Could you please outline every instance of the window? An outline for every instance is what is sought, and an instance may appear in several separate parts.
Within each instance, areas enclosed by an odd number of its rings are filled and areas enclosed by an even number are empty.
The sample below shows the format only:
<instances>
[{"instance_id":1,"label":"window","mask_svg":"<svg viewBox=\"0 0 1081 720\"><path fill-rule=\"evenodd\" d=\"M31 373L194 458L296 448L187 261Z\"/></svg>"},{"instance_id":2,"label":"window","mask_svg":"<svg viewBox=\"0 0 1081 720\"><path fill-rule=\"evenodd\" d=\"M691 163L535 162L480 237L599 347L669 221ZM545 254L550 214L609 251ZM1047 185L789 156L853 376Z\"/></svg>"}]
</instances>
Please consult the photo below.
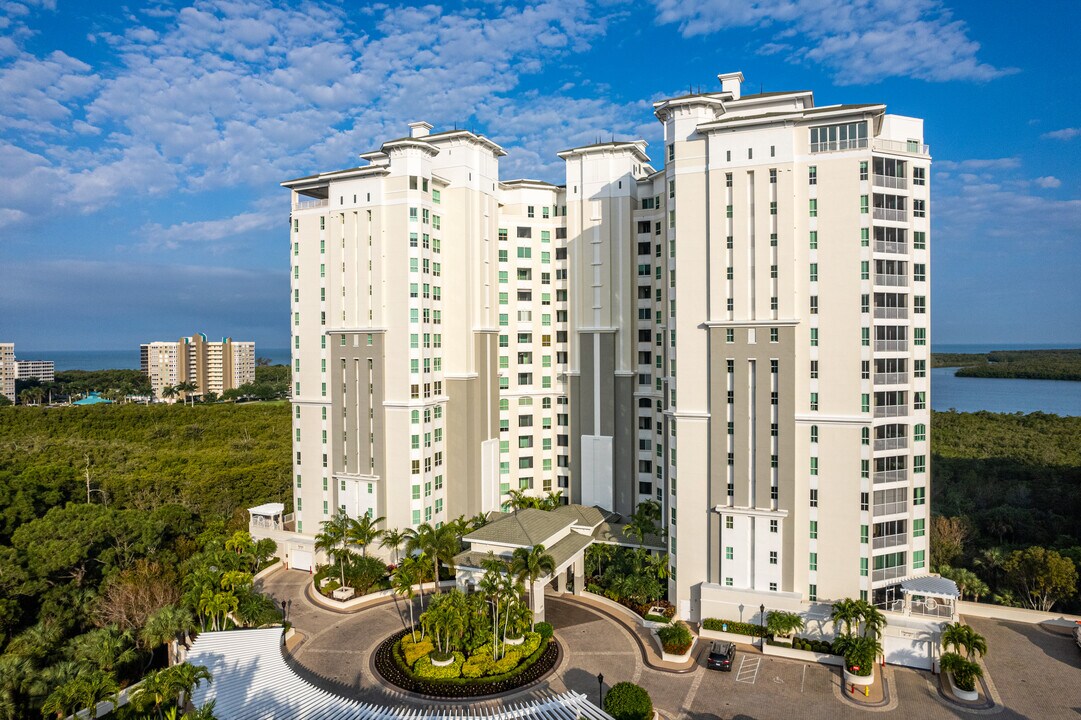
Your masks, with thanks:
<instances>
[{"instance_id":1,"label":"window","mask_svg":"<svg viewBox=\"0 0 1081 720\"><path fill-rule=\"evenodd\" d=\"M860 198L860 214L867 214L869 211L869 197L866 195L862 195Z\"/></svg>"},{"instance_id":2,"label":"window","mask_svg":"<svg viewBox=\"0 0 1081 720\"><path fill-rule=\"evenodd\" d=\"M809 199L809 217L818 217L818 210L817 199Z\"/></svg>"},{"instance_id":3,"label":"window","mask_svg":"<svg viewBox=\"0 0 1081 720\"><path fill-rule=\"evenodd\" d=\"M869 525L860 525L860 540L861 544L869 544Z\"/></svg>"},{"instance_id":4,"label":"window","mask_svg":"<svg viewBox=\"0 0 1081 720\"><path fill-rule=\"evenodd\" d=\"M918 410L922 410L926 409L926 393L921 391L914 393L914 409Z\"/></svg>"},{"instance_id":5,"label":"window","mask_svg":"<svg viewBox=\"0 0 1081 720\"><path fill-rule=\"evenodd\" d=\"M779 342L779 332L778 328L770 328L770 342L775 343Z\"/></svg>"},{"instance_id":6,"label":"window","mask_svg":"<svg viewBox=\"0 0 1081 720\"><path fill-rule=\"evenodd\" d=\"M810 166L808 169L808 179L809 185L817 185L817 166Z\"/></svg>"},{"instance_id":7,"label":"window","mask_svg":"<svg viewBox=\"0 0 1081 720\"><path fill-rule=\"evenodd\" d=\"M921 186L926 185L926 168L918 167L913 167L913 185Z\"/></svg>"},{"instance_id":8,"label":"window","mask_svg":"<svg viewBox=\"0 0 1081 720\"><path fill-rule=\"evenodd\" d=\"M777 215L777 201L770 201L770 215ZM771 177L771 182L775 182L775 175Z\"/></svg>"},{"instance_id":9,"label":"window","mask_svg":"<svg viewBox=\"0 0 1081 720\"><path fill-rule=\"evenodd\" d=\"M913 296L913 312L916 314L926 314L926 296Z\"/></svg>"},{"instance_id":10,"label":"window","mask_svg":"<svg viewBox=\"0 0 1081 720\"><path fill-rule=\"evenodd\" d=\"M925 550L917 550L913 552L913 569L921 569L925 567Z\"/></svg>"},{"instance_id":11,"label":"window","mask_svg":"<svg viewBox=\"0 0 1081 720\"><path fill-rule=\"evenodd\" d=\"M809 490L809 506L813 508L818 508L818 489L813 488Z\"/></svg>"},{"instance_id":12,"label":"window","mask_svg":"<svg viewBox=\"0 0 1081 720\"><path fill-rule=\"evenodd\" d=\"M818 347L819 341L818 328L810 328L810 345L813 347Z\"/></svg>"},{"instance_id":13,"label":"window","mask_svg":"<svg viewBox=\"0 0 1081 720\"><path fill-rule=\"evenodd\" d=\"M913 506L924 505L926 501L925 495L926 489L923 487L917 487L913 489Z\"/></svg>"},{"instance_id":14,"label":"window","mask_svg":"<svg viewBox=\"0 0 1081 720\"><path fill-rule=\"evenodd\" d=\"M725 560L734 560L734 549L730 546L726 546L725 551Z\"/></svg>"},{"instance_id":15,"label":"window","mask_svg":"<svg viewBox=\"0 0 1081 720\"><path fill-rule=\"evenodd\" d=\"M733 187L733 173L725 173L725 181L726 187Z\"/></svg>"},{"instance_id":16,"label":"window","mask_svg":"<svg viewBox=\"0 0 1081 720\"><path fill-rule=\"evenodd\" d=\"M726 329L726 344L730 344L734 343L734 329L728 328L730 329Z\"/></svg>"},{"instance_id":17,"label":"window","mask_svg":"<svg viewBox=\"0 0 1081 720\"><path fill-rule=\"evenodd\" d=\"M925 519L921 518L917 518L913 520L913 537L925 537Z\"/></svg>"},{"instance_id":18,"label":"window","mask_svg":"<svg viewBox=\"0 0 1081 720\"><path fill-rule=\"evenodd\" d=\"M861 246L865 247L869 246L869 228L861 228Z\"/></svg>"},{"instance_id":19,"label":"window","mask_svg":"<svg viewBox=\"0 0 1081 720\"><path fill-rule=\"evenodd\" d=\"M818 249L818 231L810 231L809 236L809 245L810 249Z\"/></svg>"},{"instance_id":20,"label":"window","mask_svg":"<svg viewBox=\"0 0 1081 720\"><path fill-rule=\"evenodd\" d=\"M814 411L818 411L819 407L819 398L817 392L811 392L810 395L810 410Z\"/></svg>"},{"instance_id":21,"label":"window","mask_svg":"<svg viewBox=\"0 0 1081 720\"><path fill-rule=\"evenodd\" d=\"M810 523L810 533L809 535L810 539L818 539L818 522L813 519Z\"/></svg>"},{"instance_id":22,"label":"window","mask_svg":"<svg viewBox=\"0 0 1081 720\"><path fill-rule=\"evenodd\" d=\"M926 455L916 455L913 459L913 472L918 474L926 472Z\"/></svg>"},{"instance_id":23,"label":"window","mask_svg":"<svg viewBox=\"0 0 1081 720\"><path fill-rule=\"evenodd\" d=\"M860 558L860 575L865 578L868 574L868 558Z\"/></svg>"},{"instance_id":24,"label":"window","mask_svg":"<svg viewBox=\"0 0 1081 720\"><path fill-rule=\"evenodd\" d=\"M926 441L926 425L922 423L919 423L914 426L914 441L917 442Z\"/></svg>"},{"instance_id":25,"label":"window","mask_svg":"<svg viewBox=\"0 0 1081 720\"><path fill-rule=\"evenodd\" d=\"M810 425L810 443L819 443L819 429L817 425Z\"/></svg>"},{"instance_id":26,"label":"window","mask_svg":"<svg viewBox=\"0 0 1081 720\"><path fill-rule=\"evenodd\" d=\"M668 161L675 161L675 152L674 143L668 145L668 150L667 157Z\"/></svg>"},{"instance_id":27,"label":"window","mask_svg":"<svg viewBox=\"0 0 1081 720\"><path fill-rule=\"evenodd\" d=\"M926 201L921 199L915 199L912 201L913 217L920 218L926 217Z\"/></svg>"},{"instance_id":28,"label":"window","mask_svg":"<svg viewBox=\"0 0 1081 720\"><path fill-rule=\"evenodd\" d=\"M808 601L817 601L817 584L810 584L808 587Z\"/></svg>"},{"instance_id":29,"label":"window","mask_svg":"<svg viewBox=\"0 0 1081 720\"><path fill-rule=\"evenodd\" d=\"M734 528L734 520L733 516L725 516L725 527L730 530Z\"/></svg>"},{"instance_id":30,"label":"window","mask_svg":"<svg viewBox=\"0 0 1081 720\"><path fill-rule=\"evenodd\" d=\"M870 428L865 427L861 429L861 445L870 445Z\"/></svg>"},{"instance_id":31,"label":"window","mask_svg":"<svg viewBox=\"0 0 1081 720\"><path fill-rule=\"evenodd\" d=\"M859 167L859 180L868 180L868 165L867 161L861 161Z\"/></svg>"},{"instance_id":32,"label":"window","mask_svg":"<svg viewBox=\"0 0 1081 720\"><path fill-rule=\"evenodd\" d=\"M770 533L779 533L779 522L774 519L770 519Z\"/></svg>"},{"instance_id":33,"label":"window","mask_svg":"<svg viewBox=\"0 0 1081 720\"><path fill-rule=\"evenodd\" d=\"M926 249L926 231L913 231L913 245L914 249Z\"/></svg>"},{"instance_id":34,"label":"window","mask_svg":"<svg viewBox=\"0 0 1081 720\"><path fill-rule=\"evenodd\" d=\"M914 345L919 346L926 345L926 328L913 328L914 336Z\"/></svg>"},{"instance_id":35,"label":"window","mask_svg":"<svg viewBox=\"0 0 1081 720\"><path fill-rule=\"evenodd\" d=\"M817 552L813 552L809 554L809 571L817 571ZM777 553L771 552L771 558L770 560L771 564L776 564L774 557L773 556Z\"/></svg>"},{"instance_id":36,"label":"window","mask_svg":"<svg viewBox=\"0 0 1081 720\"><path fill-rule=\"evenodd\" d=\"M861 261L860 268L861 280L869 280L869 261Z\"/></svg>"}]
</instances>

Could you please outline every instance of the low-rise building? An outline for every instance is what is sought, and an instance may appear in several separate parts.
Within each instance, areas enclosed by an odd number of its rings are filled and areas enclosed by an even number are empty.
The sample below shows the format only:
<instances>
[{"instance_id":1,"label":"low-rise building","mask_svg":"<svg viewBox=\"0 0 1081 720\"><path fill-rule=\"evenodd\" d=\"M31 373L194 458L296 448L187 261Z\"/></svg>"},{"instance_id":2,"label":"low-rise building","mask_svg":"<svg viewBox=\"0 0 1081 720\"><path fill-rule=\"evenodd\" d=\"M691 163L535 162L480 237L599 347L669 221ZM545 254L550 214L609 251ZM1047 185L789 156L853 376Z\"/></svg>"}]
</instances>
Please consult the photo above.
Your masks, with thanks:
<instances>
[{"instance_id":1,"label":"low-rise building","mask_svg":"<svg viewBox=\"0 0 1081 720\"><path fill-rule=\"evenodd\" d=\"M37 380L42 383L46 383L53 382L55 378L55 365L54 361L46 360L16 360L16 379L21 380Z\"/></svg>"}]
</instances>

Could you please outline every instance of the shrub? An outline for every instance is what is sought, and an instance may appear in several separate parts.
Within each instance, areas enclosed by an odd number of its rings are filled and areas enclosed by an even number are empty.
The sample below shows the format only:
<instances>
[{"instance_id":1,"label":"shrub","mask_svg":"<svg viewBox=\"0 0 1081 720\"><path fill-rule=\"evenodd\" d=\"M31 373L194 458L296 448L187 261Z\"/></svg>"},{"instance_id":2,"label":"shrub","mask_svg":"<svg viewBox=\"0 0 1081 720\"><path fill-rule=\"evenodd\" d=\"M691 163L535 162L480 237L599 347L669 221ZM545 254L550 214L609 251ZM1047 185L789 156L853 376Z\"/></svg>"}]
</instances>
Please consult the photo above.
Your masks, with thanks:
<instances>
[{"instance_id":1,"label":"shrub","mask_svg":"<svg viewBox=\"0 0 1081 720\"><path fill-rule=\"evenodd\" d=\"M539 634L543 640L547 640L553 637L554 633L554 629L552 625L546 622L540 622L535 624L535 632Z\"/></svg>"},{"instance_id":2,"label":"shrub","mask_svg":"<svg viewBox=\"0 0 1081 720\"><path fill-rule=\"evenodd\" d=\"M419 659L432 653L434 649L433 643L428 639L421 640L414 644L412 640L408 635L401 641L401 650L406 663L412 668Z\"/></svg>"},{"instance_id":3,"label":"shrub","mask_svg":"<svg viewBox=\"0 0 1081 720\"><path fill-rule=\"evenodd\" d=\"M702 626L704 629L717 631L725 631L723 626L727 625L727 632L738 634L748 635L754 637L760 637L764 635L763 629L758 625L750 623L744 623L722 619L708 618L703 621Z\"/></svg>"},{"instance_id":4,"label":"shrub","mask_svg":"<svg viewBox=\"0 0 1081 720\"><path fill-rule=\"evenodd\" d=\"M844 655L845 666L850 674L865 677L872 674L877 652L877 642L872 638L856 637L849 640L846 644Z\"/></svg>"},{"instance_id":5,"label":"shrub","mask_svg":"<svg viewBox=\"0 0 1081 720\"><path fill-rule=\"evenodd\" d=\"M976 680L982 676L982 668L976 663L968 660L957 653L952 652L942 654L940 661L941 669L951 674L956 685L960 690L975 691L976 687Z\"/></svg>"},{"instance_id":6,"label":"shrub","mask_svg":"<svg viewBox=\"0 0 1081 720\"><path fill-rule=\"evenodd\" d=\"M475 654L465 661L462 667L462 677L469 678L479 678L485 675L492 674L492 670L494 662L490 650L486 648L482 648Z\"/></svg>"},{"instance_id":7,"label":"shrub","mask_svg":"<svg viewBox=\"0 0 1081 720\"><path fill-rule=\"evenodd\" d=\"M542 638L540 634L533 632L527 632L523 644L517 648L516 652L521 657L527 657L533 654L540 646L542 642Z\"/></svg>"},{"instance_id":8,"label":"shrub","mask_svg":"<svg viewBox=\"0 0 1081 720\"><path fill-rule=\"evenodd\" d=\"M461 675L462 666L464 662L464 656L458 652L453 653L453 661L450 665L442 667L433 665L431 656L426 656L419 659L413 669L417 676L426 679L448 679L459 678Z\"/></svg>"},{"instance_id":9,"label":"shrub","mask_svg":"<svg viewBox=\"0 0 1081 720\"><path fill-rule=\"evenodd\" d=\"M646 690L635 684L628 682L620 682L612 687L604 699L604 710L616 720L651 720L653 715L653 708L651 699Z\"/></svg>"},{"instance_id":10,"label":"shrub","mask_svg":"<svg viewBox=\"0 0 1081 720\"><path fill-rule=\"evenodd\" d=\"M659 615L653 614L647 614L643 617L647 621L662 623L668 623L668 618Z\"/></svg>"},{"instance_id":11,"label":"shrub","mask_svg":"<svg viewBox=\"0 0 1081 720\"><path fill-rule=\"evenodd\" d=\"M767 631L775 636L786 636L791 634L804 628L804 623L802 617L795 613L783 611L771 611L767 616Z\"/></svg>"},{"instance_id":12,"label":"shrub","mask_svg":"<svg viewBox=\"0 0 1081 720\"><path fill-rule=\"evenodd\" d=\"M683 654L691 647L693 640L693 636L685 624L681 622L676 622L657 629L657 634L661 642L665 652L675 654Z\"/></svg>"}]
</instances>

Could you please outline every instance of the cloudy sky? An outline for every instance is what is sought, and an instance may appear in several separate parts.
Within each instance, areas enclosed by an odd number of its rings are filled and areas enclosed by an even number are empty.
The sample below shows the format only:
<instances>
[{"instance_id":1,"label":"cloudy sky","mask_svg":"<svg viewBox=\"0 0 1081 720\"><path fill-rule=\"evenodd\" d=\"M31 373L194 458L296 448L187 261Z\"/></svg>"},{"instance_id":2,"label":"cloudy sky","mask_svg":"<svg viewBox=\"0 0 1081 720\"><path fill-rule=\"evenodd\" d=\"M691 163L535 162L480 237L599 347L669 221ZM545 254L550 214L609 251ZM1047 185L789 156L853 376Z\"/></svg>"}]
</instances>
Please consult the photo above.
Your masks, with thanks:
<instances>
[{"instance_id":1,"label":"cloudy sky","mask_svg":"<svg viewBox=\"0 0 1081 720\"><path fill-rule=\"evenodd\" d=\"M690 88L717 89L716 73L741 69L752 90L813 89L817 104L885 102L892 113L922 116L935 162L932 181L934 343L1081 343L1081 106L1075 93L1081 79L1074 35L1081 24L1081 2L1054 2L1054 12L1035 12L1024 2L947 0L710 0L479 2L424 6L335 1L210 0L134 3L75 0L0 0L0 165L5 181L0 197L0 338L34 350L119 349L199 331L280 347L288 345L288 195L279 180L357 164L356 155L406 133L406 122L423 119L442 129L456 125L487 134L510 151L500 174L562 181L556 151L602 138L644 137L659 164L660 126L651 115L650 102Z\"/></svg>"}]
</instances>

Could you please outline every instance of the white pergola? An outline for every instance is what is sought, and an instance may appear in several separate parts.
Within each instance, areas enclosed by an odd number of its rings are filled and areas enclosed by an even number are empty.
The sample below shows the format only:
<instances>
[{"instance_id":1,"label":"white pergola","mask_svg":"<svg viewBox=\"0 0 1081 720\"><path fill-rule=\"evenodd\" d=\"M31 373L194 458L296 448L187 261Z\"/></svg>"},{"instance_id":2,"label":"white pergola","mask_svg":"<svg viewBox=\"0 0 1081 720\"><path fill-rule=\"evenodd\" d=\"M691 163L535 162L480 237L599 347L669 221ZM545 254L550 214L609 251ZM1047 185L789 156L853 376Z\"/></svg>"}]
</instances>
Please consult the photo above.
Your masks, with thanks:
<instances>
[{"instance_id":1,"label":"white pergola","mask_svg":"<svg viewBox=\"0 0 1081 720\"><path fill-rule=\"evenodd\" d=\"M186 662L207 667L214 681L208 685L204 683L193 693L192 701L198 706L210 700L215 700L214 714L221 720L301 720L331 718L338 720L533 720L613 720L610 716L589 702L584 695L574 692L544 695L533 699L496 706L461 705L444 707L433 703L423 708L404 706L391 707L349 699L321 689L299 677L286 662L282 654L282 628L274 628L201 633L187 654Z\"/></svg>"}]
</instances>

